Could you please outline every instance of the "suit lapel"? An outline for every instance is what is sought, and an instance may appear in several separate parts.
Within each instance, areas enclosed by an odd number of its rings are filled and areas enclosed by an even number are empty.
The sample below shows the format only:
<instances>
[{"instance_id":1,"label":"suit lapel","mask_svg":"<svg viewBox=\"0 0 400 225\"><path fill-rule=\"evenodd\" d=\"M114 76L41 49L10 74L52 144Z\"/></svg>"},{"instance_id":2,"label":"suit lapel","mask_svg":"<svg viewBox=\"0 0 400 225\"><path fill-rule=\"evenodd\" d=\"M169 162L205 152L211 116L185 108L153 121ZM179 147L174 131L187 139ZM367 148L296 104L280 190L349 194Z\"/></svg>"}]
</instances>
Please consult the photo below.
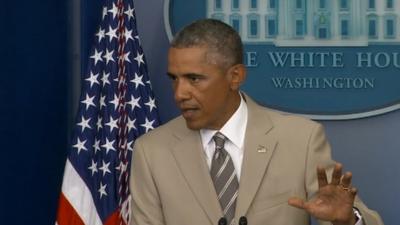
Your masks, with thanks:
<instances>
[{"instance_id":1,"label":"suit lapel","mask_svg":"<svg viewBox=\"0 0 400 225\"><path fill-rule=\"evenodd\" d=\"M175 135L180 139L172 151L178 166L195 197L210 220L211 224L216 224L218 220L222 215L222 211L211 179L202 148L199 132L186 129L187 130L183 135L182 133Z\"/></svg>"},{"instance_id":2,"label":"suit lapel","mask_svg":"<svg viewBox=\"0 0 400 225\"><path fill-rule=\"evenodd\" d=\"M273 133L273 126L270 119L262 108L254 103L249 97L245 96L247 100L248 112L248 120L245 137L244 152L238 197L236 208L236 218L243 216L245 216L258 190L274 151L277 143L277 139Z\"/></svg>"},{"instance_id":3,"label":"suit lapel","mask_svg":"<svg viewBox=\"0 0 400 225\"><path fill-rule=\"evenodd\" d=\"M245 95L248 108L248 120L245 137L244 149L244 153L241 176L235 214L237 218L245 216L258 190L277 144L277 137L274 135L272 122L265 112L265 110L252 101L249 97ZM178 140L172 151L174 157L180 170L187 182L193 194L210 220L210 224L215 224L223 215L209 172L202 148L199 132L187 129L182 118L182 125L175 134Z\"/></svg>"}]
</instances>

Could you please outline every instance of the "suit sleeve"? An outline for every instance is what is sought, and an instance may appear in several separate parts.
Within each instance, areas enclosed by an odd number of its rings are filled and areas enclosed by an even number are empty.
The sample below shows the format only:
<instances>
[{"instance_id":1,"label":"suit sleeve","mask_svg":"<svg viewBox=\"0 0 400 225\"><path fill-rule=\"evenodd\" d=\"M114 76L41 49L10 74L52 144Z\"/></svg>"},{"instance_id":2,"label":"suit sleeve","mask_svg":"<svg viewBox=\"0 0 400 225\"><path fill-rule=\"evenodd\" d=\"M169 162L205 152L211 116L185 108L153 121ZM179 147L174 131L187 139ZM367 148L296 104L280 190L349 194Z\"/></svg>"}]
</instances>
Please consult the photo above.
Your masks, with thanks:
<instances>
[{"instance_id":1,"label":"suit sleeve","mask_svg":"<svg viewBox=\"0 0 400 225\"><path fill-rule=\"evenodd\" d=\"M135 144L133 157L131 169L130 186L131 193L132 197L132 212L131 225L165 225L162 209L161 203L157 189L153 179L152 174L151 168L146 157L146 153L142 145L141 139L138 139Z\"/></svg>"},{"instance_id":2,"label":"suit sleeve","mask_svg":"<svg viewBox=\"0 0 400 225\"><path fill-rule=\"evenodd\" d=\"M328 179L330 179L332 174L335 163L332 159L331 154L331 149L329 144L326 138L325 133L323 128L321 124L316 124L312 130L310 136L308 143L308 147L305 179L306 177L306 184L307 198L309 199L313 198L313 197L318 190L318 186L317 175L316 169L318 165L325 167L327 170ZM361 214L363 219L364 225L384 225L378 213L370 209L362 202L358 196L356 196L354 206L359 210ZM319 221L320 225L330 224L330 223Z\"/></svg>"}]
</instances>

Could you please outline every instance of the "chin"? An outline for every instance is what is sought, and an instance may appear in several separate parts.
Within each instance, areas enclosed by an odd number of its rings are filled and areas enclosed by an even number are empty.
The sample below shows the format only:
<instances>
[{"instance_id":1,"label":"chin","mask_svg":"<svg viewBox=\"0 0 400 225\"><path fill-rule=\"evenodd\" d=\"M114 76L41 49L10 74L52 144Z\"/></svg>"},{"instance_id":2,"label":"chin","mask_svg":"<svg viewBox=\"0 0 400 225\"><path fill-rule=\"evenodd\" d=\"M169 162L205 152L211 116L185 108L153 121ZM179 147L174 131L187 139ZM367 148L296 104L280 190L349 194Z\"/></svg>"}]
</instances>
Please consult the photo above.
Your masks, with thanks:
<instances>
[{"instance_id":1,"label":"chin","mask_svg":"<svg viewBox=\"0 0 400 225\"><path fill-rule=\"evenodd\" d=\"M193 121L187 121L186 119L186 124L187 128L188 128L192 130L199 130L203 128L205 127L201 126L201 124L199 124Z\"/></svg>"}]
</instances>

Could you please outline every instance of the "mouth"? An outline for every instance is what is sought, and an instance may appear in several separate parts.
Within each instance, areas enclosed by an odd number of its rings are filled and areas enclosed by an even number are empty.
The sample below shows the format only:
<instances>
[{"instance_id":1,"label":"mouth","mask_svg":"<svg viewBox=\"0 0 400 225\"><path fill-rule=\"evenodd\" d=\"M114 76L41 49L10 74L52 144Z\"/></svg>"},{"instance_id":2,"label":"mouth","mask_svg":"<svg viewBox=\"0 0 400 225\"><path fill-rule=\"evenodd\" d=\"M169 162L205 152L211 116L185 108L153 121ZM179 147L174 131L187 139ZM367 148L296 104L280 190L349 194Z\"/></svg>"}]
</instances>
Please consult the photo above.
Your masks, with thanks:
<instances>
[{"instance_id":1,"label":"mouth","mask_svg":"<svg viewBox=\"0 0 400 225\"><path fill-rule=\"evenodd\" d=\"M182 116L186 119L192 119L198 111L200 109L196 108L182 108L181 110Z\"/></svg>"}]
</instances>

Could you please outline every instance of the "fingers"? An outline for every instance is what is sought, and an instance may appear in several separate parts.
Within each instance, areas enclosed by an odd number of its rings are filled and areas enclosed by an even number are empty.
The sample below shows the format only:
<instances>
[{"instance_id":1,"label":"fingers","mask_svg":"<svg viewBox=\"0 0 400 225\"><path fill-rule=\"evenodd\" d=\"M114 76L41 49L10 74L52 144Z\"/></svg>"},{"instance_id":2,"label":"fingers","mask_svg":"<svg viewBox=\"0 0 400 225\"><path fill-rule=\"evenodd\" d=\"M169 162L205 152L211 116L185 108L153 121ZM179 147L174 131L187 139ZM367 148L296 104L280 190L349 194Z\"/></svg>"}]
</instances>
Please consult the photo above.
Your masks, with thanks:
<instances>
[{"instance_id":1,"label":"fingers","mask_svg":"<svg viewBox=\"0 0 400 225\"><path fill-rule=\"evenodd\" d=\"M315 202L315 203L306 202L300 198L296 197L292 197L288 199L288 204L294 207L305 210L312 215L314 215L317 208L319 208L318 205L322 203L320 202L323 200L317 199Z\"/></svg>"},{"instance_id":2,"label":"fingers","mask_svg":"<svg viewBox=\"0 0 400 225\"><path fill-rule=\"evenodd\" d=\"M304 209L305 207L304 201L300 198L296 197L291 197L290 199L289 197L288 204L297 208Z\"/></svg>"},{"instance_id":3,"label":"fingers","mask_svg":"<svg viewBox=\"0 0 400 225\"><path fill-rule=\"evenodd\" d=\"M338 163L336 163L332 174L332 177L330 185L333 185L341 188L354 196L357 194L357 189L351 186L352 177L352 173L350 172L346 172L346 173L342 175L342 168L343 168L342 164ZM325 169L323 167L319 166L317 168L317 174L318 184L320 189L329 184L328 181ZM307 208L307 204L306 203L302 203L302 208Z\"/></svg>"},{"instance_id":4,"label":"fingers","mask_svg":"<svg viewBox=\"0 0 400 225\"><path fill-rule=\"evenodd\" d=\"M324 168L323 168L319 166L317 168L317 176L319 188L321 188L327 185L328 183L327 176Z\"/></svg>"},{"instance_id":5,"label":"fingers","mask_svg":"<svg viewBox=\"0 0 400 225\"><path fill-rule=\"evenodd\" d=\"M339 185L342 175L342 164L338 163L336 163L334 169L332 176L332 179L331 184L335 185Z\"/></svg>"},{"instance_id":6,"label":"fingers","mask_svg":"<svg viewBox=\"0 0 400 225\"><path fill-rule=\"evenodd\" d=\"M358 190L354 187L352 187L350 191L353 196L355 196L357 194Z\"/></svg>"},{"instance_id":7,"label":"fingers","mask_svg":"<svg viewBox=\"0 0 400 225\"><path fill-rule=\"evenodd\" d=\"M340 183L341 186L345 188L349 188L351 186L352 174L351 172L346 172L342 177Z\"/></svg>"}]
</instances>

